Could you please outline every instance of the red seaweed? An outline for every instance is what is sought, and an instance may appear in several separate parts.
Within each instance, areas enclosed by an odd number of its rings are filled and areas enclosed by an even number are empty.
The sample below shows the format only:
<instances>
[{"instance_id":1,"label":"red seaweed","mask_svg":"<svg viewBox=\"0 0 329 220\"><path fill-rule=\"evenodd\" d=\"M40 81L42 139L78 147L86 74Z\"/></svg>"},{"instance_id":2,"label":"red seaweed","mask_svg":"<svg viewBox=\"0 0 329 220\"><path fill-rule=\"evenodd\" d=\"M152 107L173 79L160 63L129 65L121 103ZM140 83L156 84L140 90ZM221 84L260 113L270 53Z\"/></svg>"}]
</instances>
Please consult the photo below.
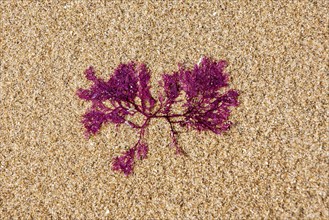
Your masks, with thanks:
<instances>
[{"instance_id":1,"label":"red seaweed","mask_svg":"<svg viewBox=\"0 0 329 220\"><path fill-rule=\"evenodd\" d=\"M178 154L185 154L182 148L178 146L177 135L175 125L191 128L200 131L209 131L219 134L227 130L231 127L232 123L228 120L230 115L230 107L234 107L238 106L238 91L231 89L225 92L220 92L224 87L228 87L229 74L224 71L228 63L222 60L218 62L204 56L201 62L190 69L180 66L178 71L171 74L163 74L161 85L164 91L157 100L153 97L150 90L150 73L145 64L137 64L134 62L119 65L107 81L96 77L94 68L90 67L84 72L87 79L93 82L89 89L79 89L76 94L83 100L89 101L93 104L82 117L82 122L86 130L86 137L97 134L102 126L109 122L117 125L126 124L139 132L139 138L136 144L125 152L119 157L114 157L112 165L112 169L116 171L122 171L126 176L133 172L134 164L136 158L140 160L147 158L149 148L144 139L144 133L150 122L154 118L163 119L169 123L172 141L172 145ZM128 119L136 114L141 114L144 119L143 123L138 124ZM183 110L179 113L174 113L173 109L176 103L182 103L181 105ZM184 99L179 98L182 94ZM104 103L110 103L110 106Z\"/></svg>"}]
</instances>

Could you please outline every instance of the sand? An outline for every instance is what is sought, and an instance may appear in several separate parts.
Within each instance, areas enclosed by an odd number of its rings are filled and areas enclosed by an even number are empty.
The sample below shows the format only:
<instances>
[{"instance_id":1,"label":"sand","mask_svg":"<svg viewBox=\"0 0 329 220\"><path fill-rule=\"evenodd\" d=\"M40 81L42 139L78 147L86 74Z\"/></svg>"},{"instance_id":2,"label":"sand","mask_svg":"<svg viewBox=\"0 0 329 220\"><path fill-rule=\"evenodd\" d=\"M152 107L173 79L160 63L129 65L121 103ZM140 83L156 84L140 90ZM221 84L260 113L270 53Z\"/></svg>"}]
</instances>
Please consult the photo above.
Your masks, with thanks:
<instances>
[{"instance_id":1,"label":"sand","mask_svg":"<svg viewBox=\"0 0 329 220\"><path fill-rule=\"evenodd\" d=\"M1 12L0 129L0 219L329 219L328 181L328 73L329 53L328 48L329 2L324 0L312 1L136 1L14 1L4 0L0 2ZM90 65L94 65L98 76L107 78L118 64L132 60L146 63L152 72L152 91L157 92L162 73L175 71L179 62L191 67L203 56L228 60L231 80L231 87L240 91L240 106L232 111L231 119L234 124L231 130L220 136L207 132L188 131L180 129L179 144L187 153L187 157L178 156L170 146L169 126L165 121L153 120L146 134L150 150L148 158L136 164L134 174L128 177L111 170L111 160L137 141L137 133L126 125L118 128L110 124L104 127L100 134L88 140L84 139L84 128L80 122L81 116L89 105L76 97L76 89L90 85L82 73Z\"/></svg>"}]
</instances>

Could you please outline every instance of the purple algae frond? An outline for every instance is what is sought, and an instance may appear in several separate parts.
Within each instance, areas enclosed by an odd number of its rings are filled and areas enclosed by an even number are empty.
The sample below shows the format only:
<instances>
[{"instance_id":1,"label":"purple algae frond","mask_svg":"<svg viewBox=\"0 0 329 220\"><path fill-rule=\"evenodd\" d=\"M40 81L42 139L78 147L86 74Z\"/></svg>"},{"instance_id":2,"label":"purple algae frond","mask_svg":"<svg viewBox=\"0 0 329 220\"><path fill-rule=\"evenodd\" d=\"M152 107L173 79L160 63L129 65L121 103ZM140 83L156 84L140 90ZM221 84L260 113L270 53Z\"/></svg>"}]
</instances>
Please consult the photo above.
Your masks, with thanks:
<instances>
[{"instance_id":1,"label":"purple algae frond","mask_svg":"<svg viewBox=\"0 0 329 220\"><path fill-rule=\"evenodd\" d=\"M116 171L120 171L127 175L131 174L133 171L135 159L141 160L147 158L149 148L144 139L145 130L153 118L164 119L170 124L170 132L172 140L171 146L173 146L178 154L185 154L182 148L178 146L177 135L175 125L185 126L200 131L211 131L219 135L230 128L232 123L228 120L231 112L230 107L235 107L239 105L238 100L239 93L233 89L223 92L223 88L228 87L229 75L225 71L227 64L226 60L217 61L204 57L199 64L197 64L191 69L180 66L178 71L171 74L163 74L161 84L164 92L160 95L158 101L153 97L150 90L150 73L145 64L137 64L134 62L119 65L107 81L97 77L93 67L89 67L85 72L85 77L93 83L89 89L78 89L77 94L81 99L91 102L91 106L82 117L82 122L86 130L86 137L97 134L102 126L109 122L117 125L126 124L132 128L137 130L139 134L138 142L119 157L114 158L112 164L112 169ZM182 100L177 100L182 94L184 98L183 109L180 113L173 113L173 106ZM143 123L138 124L130 120L135 114L141 114L144 119Z\"/></svg>"}]
</instances>

